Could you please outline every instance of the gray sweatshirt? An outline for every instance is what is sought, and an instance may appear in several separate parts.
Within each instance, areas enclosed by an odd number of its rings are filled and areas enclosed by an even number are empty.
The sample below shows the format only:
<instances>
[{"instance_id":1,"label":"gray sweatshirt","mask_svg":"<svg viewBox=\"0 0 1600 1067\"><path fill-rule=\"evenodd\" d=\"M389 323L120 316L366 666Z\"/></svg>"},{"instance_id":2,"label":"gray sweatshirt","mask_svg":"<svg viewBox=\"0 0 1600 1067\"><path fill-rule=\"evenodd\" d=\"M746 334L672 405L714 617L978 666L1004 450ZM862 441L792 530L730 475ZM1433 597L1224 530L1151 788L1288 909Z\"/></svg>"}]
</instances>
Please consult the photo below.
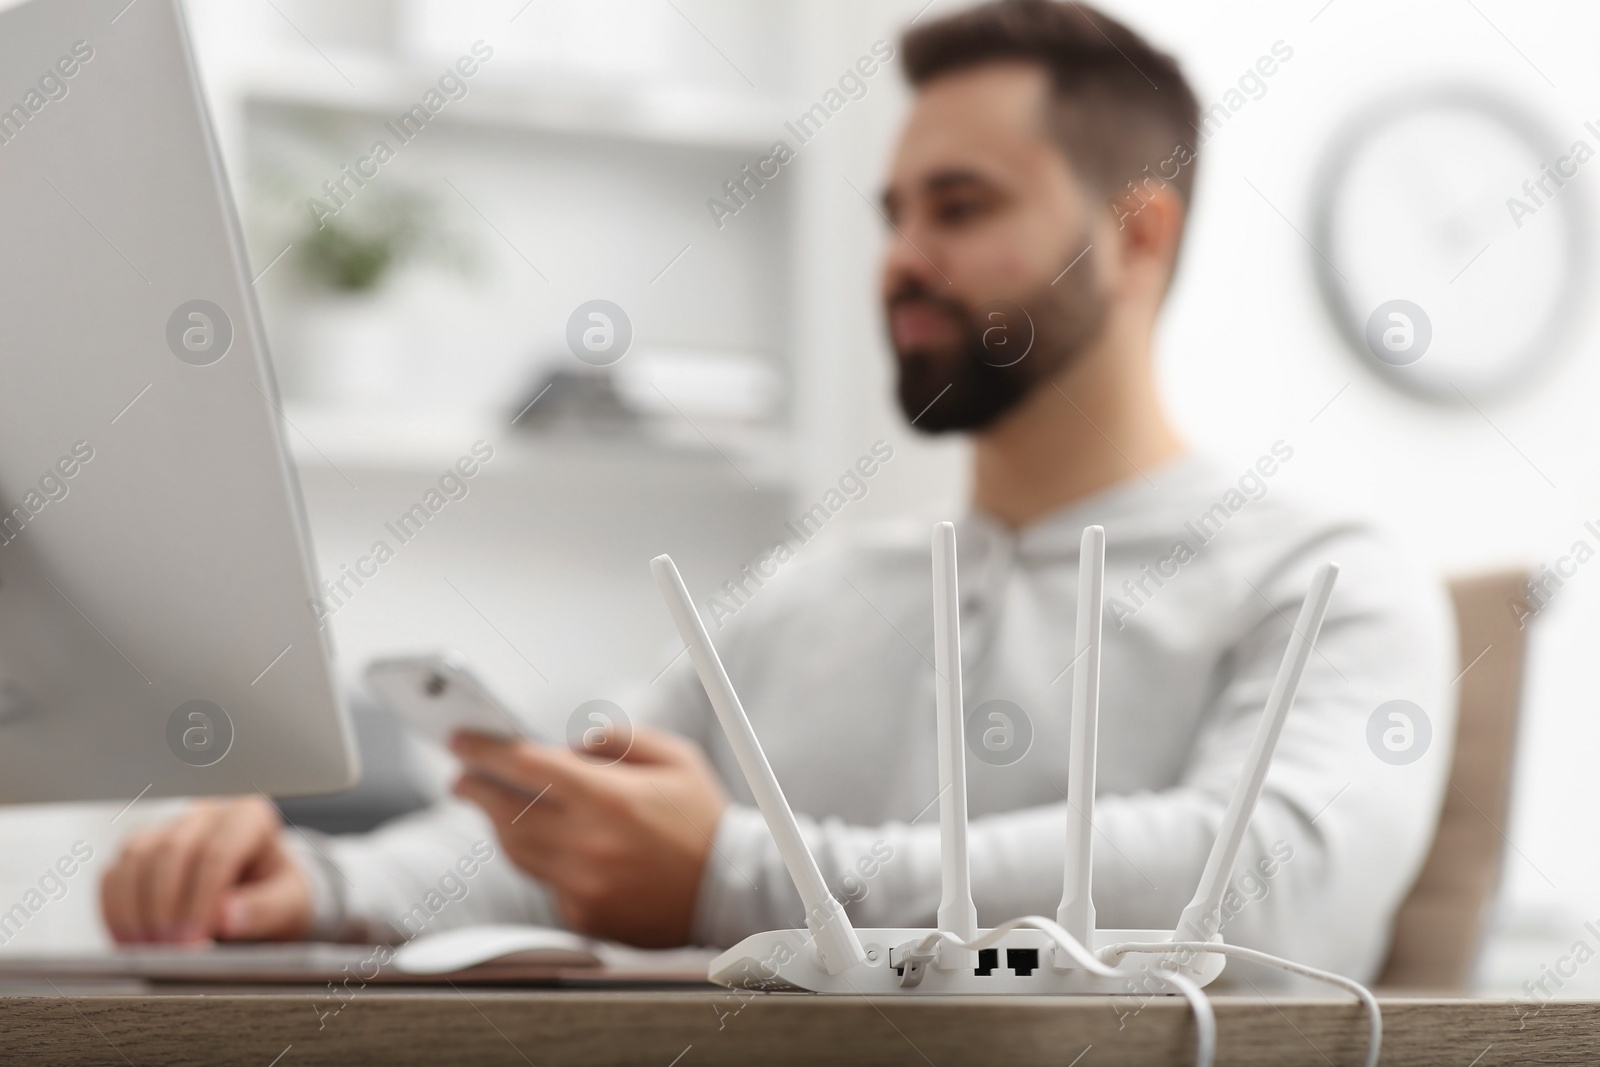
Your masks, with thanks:
<instances>
[{"instance_id":1,"label":"gray sweatshirt","mask_svg":"<svg viewBox=\"0 0 1600 1067\"><path fill-rule=\"evenodd\" d=\"M1079 535L1088 523L1106 527L1106 607L1094 846L1094 900L1101 928L1170 928L1193 892L1315 567L1330 559L1342 566L1331 608L1284 731L1222 912L1225 939L1364 979L1381 966L1393 914L1426 856L1445 787L1454 732L1456 659L1449 603L1439 582L1407 564L1369 523L1298 500L1273 480L1293 450L1281 442L1249 468L1233 469L1193 455L1114 486L1015 531L978 512L957 522L973 892L983 926L1028 913L1053 916L1061 894ZM697 589L714 640L825 876L858 927L933 925L940 882L929 521L902 520L823 547L794 539L736 593ZM725 947L754 932L803 925L803 909L686 656L624 706L635 719L682 733L703 746L734 800L718 827L692 926L698 943ZM454 800L362 836L292 843L313 868L321 932L362 938L388 927L405 937L425 931L397 921L422 902L492 828L476 811ZM476 868L469 890L437 912L425 932L474 922L559 923L545 891L501 856ZM1419 707L1428 724L1404 724L1377 709L1397 699Z\"/></svg>"}]
</instances>

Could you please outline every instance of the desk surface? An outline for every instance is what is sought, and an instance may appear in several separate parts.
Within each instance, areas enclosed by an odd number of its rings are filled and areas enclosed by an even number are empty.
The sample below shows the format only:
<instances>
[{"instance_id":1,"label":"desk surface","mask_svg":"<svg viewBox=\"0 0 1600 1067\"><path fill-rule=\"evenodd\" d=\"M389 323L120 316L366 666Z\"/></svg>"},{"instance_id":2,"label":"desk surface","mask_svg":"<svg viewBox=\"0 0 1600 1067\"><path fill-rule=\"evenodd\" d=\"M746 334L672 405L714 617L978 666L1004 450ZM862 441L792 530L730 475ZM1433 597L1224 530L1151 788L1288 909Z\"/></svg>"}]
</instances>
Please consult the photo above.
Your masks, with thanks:
<instances>
[{"instance_id":1,"label":"desk surface","mask_svg":"<svg viewBox=\"0 0 1600 1067\"><path fill-rule=\"evenodd\" d=\"M263 1067L357 1064L640 1064L683 1067L711 1064L916 1064L1187 1065L1193 1061L1193 1026L1182 999L1068 998L889 999L695 990L594 991L368 987L337 1000L326 987L182 987L58 982L0 986L0 1063L246 1066ZM1600 1001L1550 1003L1538 1012L1494 1000L1382 999L1385 1027L1382 1064L1493 1067L1512 1063L1600 1063ZM1360 1064L1366 1032L1365 1015L1351 1001L1216 996L1220 1064L1283 1067Z\"/></svg>"}]
</instances>

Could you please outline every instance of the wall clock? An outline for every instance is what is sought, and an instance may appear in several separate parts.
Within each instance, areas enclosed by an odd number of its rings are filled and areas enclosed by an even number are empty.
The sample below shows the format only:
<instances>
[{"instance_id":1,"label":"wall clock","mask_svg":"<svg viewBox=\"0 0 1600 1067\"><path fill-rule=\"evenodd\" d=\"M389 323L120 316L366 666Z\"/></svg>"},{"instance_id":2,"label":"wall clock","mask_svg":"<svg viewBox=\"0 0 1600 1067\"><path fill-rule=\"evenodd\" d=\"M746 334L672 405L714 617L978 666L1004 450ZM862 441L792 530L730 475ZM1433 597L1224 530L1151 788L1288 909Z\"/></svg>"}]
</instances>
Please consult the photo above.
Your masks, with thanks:
<instances>
[{"instance_id":1,"label":"wall clock","mask_svg":"<svg viewBox=\"0 0 1600 1067\"><path fill-rule=\"evenodd\" d=\"M1312 257L1321 296L1338 330L1366 366L1387 382L1421 399L1453 403L1498 400L1537 378L1571 341L1588 287L1589 211L1584 188L1600 175L1600 122L1556 136L1526 109L1480 86L1441 85L1414 89L1375 101L1351 118L1333 138L1318 168L1313 195Z\"/></svg>"}]
</instances>

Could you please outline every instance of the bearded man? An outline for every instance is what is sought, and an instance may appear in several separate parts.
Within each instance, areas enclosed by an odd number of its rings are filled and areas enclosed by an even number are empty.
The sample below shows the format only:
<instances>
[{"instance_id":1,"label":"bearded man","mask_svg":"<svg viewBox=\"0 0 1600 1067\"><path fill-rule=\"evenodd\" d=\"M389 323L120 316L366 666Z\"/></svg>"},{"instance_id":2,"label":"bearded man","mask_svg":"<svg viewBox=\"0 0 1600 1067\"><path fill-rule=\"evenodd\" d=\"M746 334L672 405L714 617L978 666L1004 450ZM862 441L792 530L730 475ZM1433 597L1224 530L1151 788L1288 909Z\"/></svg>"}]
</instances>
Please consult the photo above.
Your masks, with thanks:
<instances>
[{"instance_id":1,"label":"bearded man","mask_svg":"<svg viewBox=\"0 0 1600 1067\"><path fill-rule=\"evenodd\" d=\"M1109 602L1103 655L1093 896L1102 927L1170 928L1196 885L1314 568L1332 558L1343 566L1330 613L1285 728L1222 913L1229 940L1365 979L1381 965L1393 914L1424 858L1442 797L1454 728L1452 628L1442 587L1408 566L1368 522L1297 499L1280 485L1294 442L1266 442L1251 464L1227 468L1186 448L1162 408L1154 372L1153 331L1173 275L1194 185L1196 100L1175 62L1118 22L1080 3L1000 0L912 29L900 45L915 97L882 194L887 238L881 289L904 414L916 432L970 437L973 469L971 510L958 522L972 884L982 926L1027 913L1053 914L1063 886L1069 710L1081 530L1104 525ZM549 923L645 946L729 945L756 931L802 925L804 911L686 656L630 710L643 725L605 766L561 747L459 735L460 798L363 835L306 843L261 799L208 803L133 840L104 883L106 920L119 940L407 937L400 920L479 839L495 838L504 857L480 866L472 893L439 913L431 929L481 921ZM930 515L807 550L715 633L717 645L829 885L861 927L932 926L940 894L930 548ZM1368 717L1393 698L1414 702L1432 719L1433 751L1402 767L1378 759L1366 744Z\"/></svg>"}]
</instances>

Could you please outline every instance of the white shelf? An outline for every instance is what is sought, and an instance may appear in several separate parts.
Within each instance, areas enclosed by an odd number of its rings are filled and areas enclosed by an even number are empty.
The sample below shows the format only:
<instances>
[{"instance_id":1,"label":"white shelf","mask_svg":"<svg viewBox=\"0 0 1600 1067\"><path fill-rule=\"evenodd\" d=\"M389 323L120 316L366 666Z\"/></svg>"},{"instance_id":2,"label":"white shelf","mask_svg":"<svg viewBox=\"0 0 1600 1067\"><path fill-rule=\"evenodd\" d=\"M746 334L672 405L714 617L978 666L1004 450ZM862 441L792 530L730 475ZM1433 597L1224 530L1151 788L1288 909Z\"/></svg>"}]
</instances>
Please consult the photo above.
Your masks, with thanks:
<instances>
[{"instance_id":1,"label":"white shelf","mask_svg":"<svg viewBox=\"0 0 1600 1067\"><path fill-rule=\"evenodd\" d=\"M455 126L477 126L495 130L596 137L626 142L765 152L782 133L783 103L775 99L751 100L687 88L649 91L598 82L576 86L568 78L544 87L530 80L512 89L482 72L469 82L469 96L448 103L432 120ZM413 108L436 82L442 70L363 57L341 57L339 64L351 81L333 78L327 65L315 56L286 52L233 73L231 90L243 105L327 110L390 120Z\"/></svg>"},{"instance_id":2,"label":"white shelf","mask_svg":"<svg viewBox=\"0 0 1600 1067\"><path fill-rule=\"evenodd\" d=\"M615 437L513 429L507 419L490 414L445 416L378 409L339 408L291 403L285 407L286 439L292 458L304 474L327 469L353 477L357 472L411 474L434 477L449 468L478 441L488 441L496 450L492 471L518 477L628 478L659 485L670 475L671 484L726 485L739 491L788 492L792 478L793 443L784 432L770 428L733 430L704 427L705 435L690 425L648 424L635 433Z\"/></svg>"}]
</instances>

